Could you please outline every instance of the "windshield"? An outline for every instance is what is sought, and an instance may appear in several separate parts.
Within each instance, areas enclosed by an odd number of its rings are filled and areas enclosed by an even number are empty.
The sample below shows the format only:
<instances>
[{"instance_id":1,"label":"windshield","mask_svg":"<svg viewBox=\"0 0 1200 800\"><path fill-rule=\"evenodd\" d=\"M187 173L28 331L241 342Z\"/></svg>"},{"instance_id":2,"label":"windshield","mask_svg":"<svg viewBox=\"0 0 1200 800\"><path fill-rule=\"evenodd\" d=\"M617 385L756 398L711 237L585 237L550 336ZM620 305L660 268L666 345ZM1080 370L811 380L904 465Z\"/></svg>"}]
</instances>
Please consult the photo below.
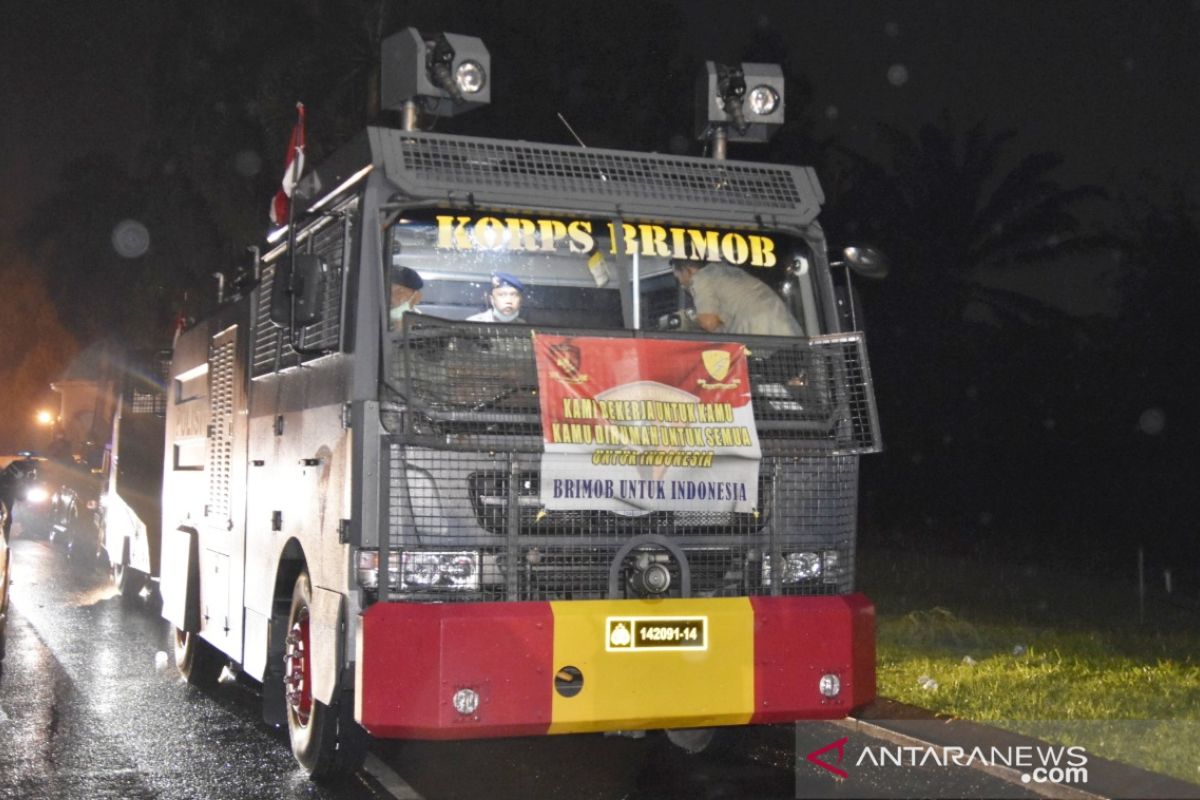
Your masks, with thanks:
<instances>
[{"instance_id":1,"label":"windshield","mask_svg":"<svg viewBox=\"0 0 1200 800\"><path fill-rule=\"evenodd\" d=\"M802 240L778 233L586 219L501 215L449 211L407 215L389 227L387 255L390 329L398 330L404 314L413 312L449 319L602 329L678 329L738 334L811 335L819 332L819 318L811 276L812 253Z\"/></svg>"}]
</instances>

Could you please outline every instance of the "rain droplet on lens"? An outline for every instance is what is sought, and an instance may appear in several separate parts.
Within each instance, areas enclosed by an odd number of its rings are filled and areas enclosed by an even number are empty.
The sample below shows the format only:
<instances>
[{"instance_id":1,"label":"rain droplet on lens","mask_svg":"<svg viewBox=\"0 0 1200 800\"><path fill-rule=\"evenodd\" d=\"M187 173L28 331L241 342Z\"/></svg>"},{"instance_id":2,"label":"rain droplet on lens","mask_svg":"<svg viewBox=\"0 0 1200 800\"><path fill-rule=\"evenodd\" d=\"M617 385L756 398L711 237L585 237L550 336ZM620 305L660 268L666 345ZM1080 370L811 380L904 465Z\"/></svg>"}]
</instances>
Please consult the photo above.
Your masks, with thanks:
<instances>
[{"instance_id":1,"label":"rain droplet on lens","mask_svg":"<svg viewBox=\"0 0 1200 800\"><path fill-rule=\"evenodd\" d=\"M235 155L234 164L235 170L244 177L250 178L255 176L260 172L262 165L262 159L260 155L252 150L241 150Z\"/></svg>"},{"instance_id":2,"label":"rain droplet on lens","mask_svg":"<svg viewBox=\"0 0 1200 800\"><path fill-rule=\"evenodd\" d=\"M112 235L112 244L116 252L124 258L136 258L142 256L148 251L150 244L150 236L148 231L142 223L136 220L127 219L118 223L114 228Z\"/></svg>"},{"instance_id":3,"label":"rain droplet on lens","mask_svg":"<svg viewBox=\"0 0 1200 800\"><path fill-rule=\"evenodd\" d=\"M839 110L836 105L830 104L825 108L825 115L828 120L832 121L837 119L839 115Z\"/></svg>"},{"instance_id":4,"label":"rain droplet on lens","mask_svg":"<svg viewBox=\"0 0 1200 800\"><path fill-rule=\"evenodd\" d=\"M885 35L891 38L897 38L900 33L900 27L898 23L894 21L890 21L885 24L884 29Z\"/></svg>"},{"instance_id":5,"label":"rain droplet on lens","mask_svg":"<svg viewBox=\"0 0 1200 800\"><path fill-rule=\"evenodd\" d=\"M1165 412L1160 408L1154 407L1145 410L1141 415L1138 422L1138 428L1144 433L1148 435L1158 435L1165 429Z\"/></svg>"},{"instance_id":6,"label":"rain droplet on lens","mask_svg":"<svg viewBox=\"0 0 1200 800\"><path fill-rule=\"evenodd\" d=\"M909 78L909 74L906 66L902 64L898 63L890 66L887 72L887 79L893 86L900 87L907 83Z\"/></svg>"}]
</instances>

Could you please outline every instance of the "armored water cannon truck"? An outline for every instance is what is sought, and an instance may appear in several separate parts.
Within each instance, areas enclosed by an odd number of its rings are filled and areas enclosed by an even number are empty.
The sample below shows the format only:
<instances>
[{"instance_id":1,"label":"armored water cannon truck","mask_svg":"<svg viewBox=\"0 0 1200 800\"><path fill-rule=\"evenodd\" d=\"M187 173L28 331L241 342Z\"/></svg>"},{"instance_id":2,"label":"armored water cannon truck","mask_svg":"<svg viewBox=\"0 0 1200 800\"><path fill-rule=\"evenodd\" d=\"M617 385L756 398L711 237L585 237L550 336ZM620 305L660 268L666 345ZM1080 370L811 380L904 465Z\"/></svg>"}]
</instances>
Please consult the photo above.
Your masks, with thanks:
<instances>
[{"instance_id":1,"label":"armored water cannon truck","mask_svg":"<svg viewBox=\"0 0 1200 800\"><path fill-rule=\"evenodd\" d=\"M179 337L168 381L162 563L163 616L175 627L177 665L191 682L211 682L227 663L263 684L264 718L288 728L297 760L315 777L355 766L369 736L434 740L666 728L674 742L698 750L716 727L840 717L874 698L874 610L853 585L860 456L880 447L864 338L852 328L817 219L823 197L813 169L724 159L724 141L765 135L783 119L783 86L778 71L708 66L700 85L713 159L449 135L419 130L423 115L456 113L488 100L491 64L479 39L424 35L409 29L383 43L383 104L400 112L400 128L371 127L297 181L290 223L272 232L253 287ZM657 324L690 309L675 273L678 265L736 270L769 287L803 334L746 334Z\"/></svg>"}]
</instances>

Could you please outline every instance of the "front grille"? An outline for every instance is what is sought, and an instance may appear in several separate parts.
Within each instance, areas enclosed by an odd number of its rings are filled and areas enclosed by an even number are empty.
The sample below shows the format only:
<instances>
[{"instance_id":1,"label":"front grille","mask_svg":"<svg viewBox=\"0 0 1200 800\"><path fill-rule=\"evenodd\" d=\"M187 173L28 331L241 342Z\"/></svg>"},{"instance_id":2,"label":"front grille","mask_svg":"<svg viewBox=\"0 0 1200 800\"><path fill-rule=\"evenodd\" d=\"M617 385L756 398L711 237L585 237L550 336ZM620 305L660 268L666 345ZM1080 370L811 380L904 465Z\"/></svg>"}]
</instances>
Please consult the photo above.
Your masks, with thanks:
<instances>
[{"instance_id":1,"label":"front grille","mask_svg":"<svg viewBox=\"0 0 1200 800\"><path fill-rule=\"evenodd\" d=\"M404 333L392 336L389 382L398 400L408 404L406 442L437 447L479 451L498 450L541 452L541 425L531 330L524 326L467 323L406 314ZM744 343L751 353L748 362L755 419L764 454L785 455L816 450L841 454L877 452L879 448L877 413L862 334L856 333L793 340L770 337L731 336L724 339ZM597 330L538 329L558 335L596 336ZM603 332L609 338L633 338L639 331Z\"/></svg>"},{"instance_id":2,"label":"front grille","mask_svg":"<svg viewBox=\"0 0 1200 800\"><path fill-rule=\"evenodd\" d=\"M702 512L655 512L640 516L627 516L612 512L595 510L561 511L543 511L539 505L540 477L537 471L520 472L516 477L516 496L519 509L519 534L524 535L556 535L571 536L594 535L629 536L648 534L679 536L698 535L737 535L759 531L767 521L767 514ZM504 534L508 527L509 491L510 477L504 472L490 471L470 474L468 478L470 500L478 525L492 534ZM759 476L759 497L764 509L770 509L771 481Z\"/></svg>"},{"instance_id":3,"label":"front grille","mask_svg":"<svg viewBox=\"0 0 1200 800\"><path fill-rule=\"evenodd\" d=\"M619 209L622 216L661 218L667 209L685 216L700 215L721 224L758 226L768 219L779 225L803 226L814 220L824 199L813 169L802 167L509 141L373 128L369 132L388 177L413 199L469 198L472 206L551 208L610 214Z\"/></svg>"},{"instance_id":4,"label":"front grille","mask_svg":"<svg viewBox=\"0 0 1200 800\"><path fill-rule=\"evenodd\" d=\"M470 550L482 553L484 579L480 591L414 595L415 600L474 601L604 598L609 596L609 568L620 548L631 540L661 537L686 553L691 569L692 596L737 596L775 593L776 588L762 581L762 557L800 552L836 554L837 568L813 580L777 587L783 594L823 594L847 592L852 588L858 476L857 456L824 455L784 459L764 458L760 476L760 509L755 513L654 512L636 517L601 511L544 511L537 502L536 456L492 453L466 453L404 446L395 441L389 448L385 472L388 491L388 544L392 550ZM620 596L624 596L628 563L621 566ZM681 586L675 564L675 590Z\"/></svg>"},{"instance_id":5,"label":"front grille","mask_svg":"<svg viewBox=\"0 0 1200 800\"><path fill-rule=\"evenodd\" d=\"M858 453L878 448L874 404L860 335L794 341L762 336L747 339L751 393L762 452L759 464L757 505L753 512L654 511L649 513L544 509L540 504L542 444L536 371L529 327L475 324L406 315L404 334L392 338L389 370L388 439L383 478L387 493L388 537L385 544L391 550L469 551L480 554L480 590L391 595L414 599L448 601L580 599L628 596L628 575L649 559L659 559L671 574L672 597L686 590L692 596L843 593L852 590L858 478ZM785 583L789 554L822 564L819 572ZM614 337L631 338L634 332L613 332ZM687 563L691 581L684 581L683 562Z\"/></svg>"}]
</instances>

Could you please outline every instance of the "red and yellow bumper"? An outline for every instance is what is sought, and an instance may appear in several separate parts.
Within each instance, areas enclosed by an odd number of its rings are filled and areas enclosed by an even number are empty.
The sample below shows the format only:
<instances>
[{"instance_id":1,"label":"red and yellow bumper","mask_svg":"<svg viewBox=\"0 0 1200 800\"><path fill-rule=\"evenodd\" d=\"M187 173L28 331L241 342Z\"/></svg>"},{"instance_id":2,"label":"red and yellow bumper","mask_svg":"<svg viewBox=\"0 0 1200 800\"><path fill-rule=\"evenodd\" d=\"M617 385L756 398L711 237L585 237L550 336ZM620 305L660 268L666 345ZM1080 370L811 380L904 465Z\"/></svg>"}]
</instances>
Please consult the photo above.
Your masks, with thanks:
<instances>
[{"instance_id":1,"label":"red and yellow bumper","mask_svg":"<svg viewBox=\"0 0 1200 800\"><path fill-rule=\"evenodd\" d=\"M827 597L772 597L452 604L377 603L362 613L357 638L356 718L373 736L390 738L451 739L642 729L769 723L838 718L875 698L874 608L863 594ZM648 640L645 647L619 647L628 640L616 631L628 622L682 639L676 647ZM558 691L554 679L567 667L574 667L583 685L573 694ZM461 689L473 689L480 701L469 716L456 710L451 698ZM828 698L818 688L822 675L837 675L842 691ZM687 636L699 621L701 638Z\"/></svg>"}]
</instances>

